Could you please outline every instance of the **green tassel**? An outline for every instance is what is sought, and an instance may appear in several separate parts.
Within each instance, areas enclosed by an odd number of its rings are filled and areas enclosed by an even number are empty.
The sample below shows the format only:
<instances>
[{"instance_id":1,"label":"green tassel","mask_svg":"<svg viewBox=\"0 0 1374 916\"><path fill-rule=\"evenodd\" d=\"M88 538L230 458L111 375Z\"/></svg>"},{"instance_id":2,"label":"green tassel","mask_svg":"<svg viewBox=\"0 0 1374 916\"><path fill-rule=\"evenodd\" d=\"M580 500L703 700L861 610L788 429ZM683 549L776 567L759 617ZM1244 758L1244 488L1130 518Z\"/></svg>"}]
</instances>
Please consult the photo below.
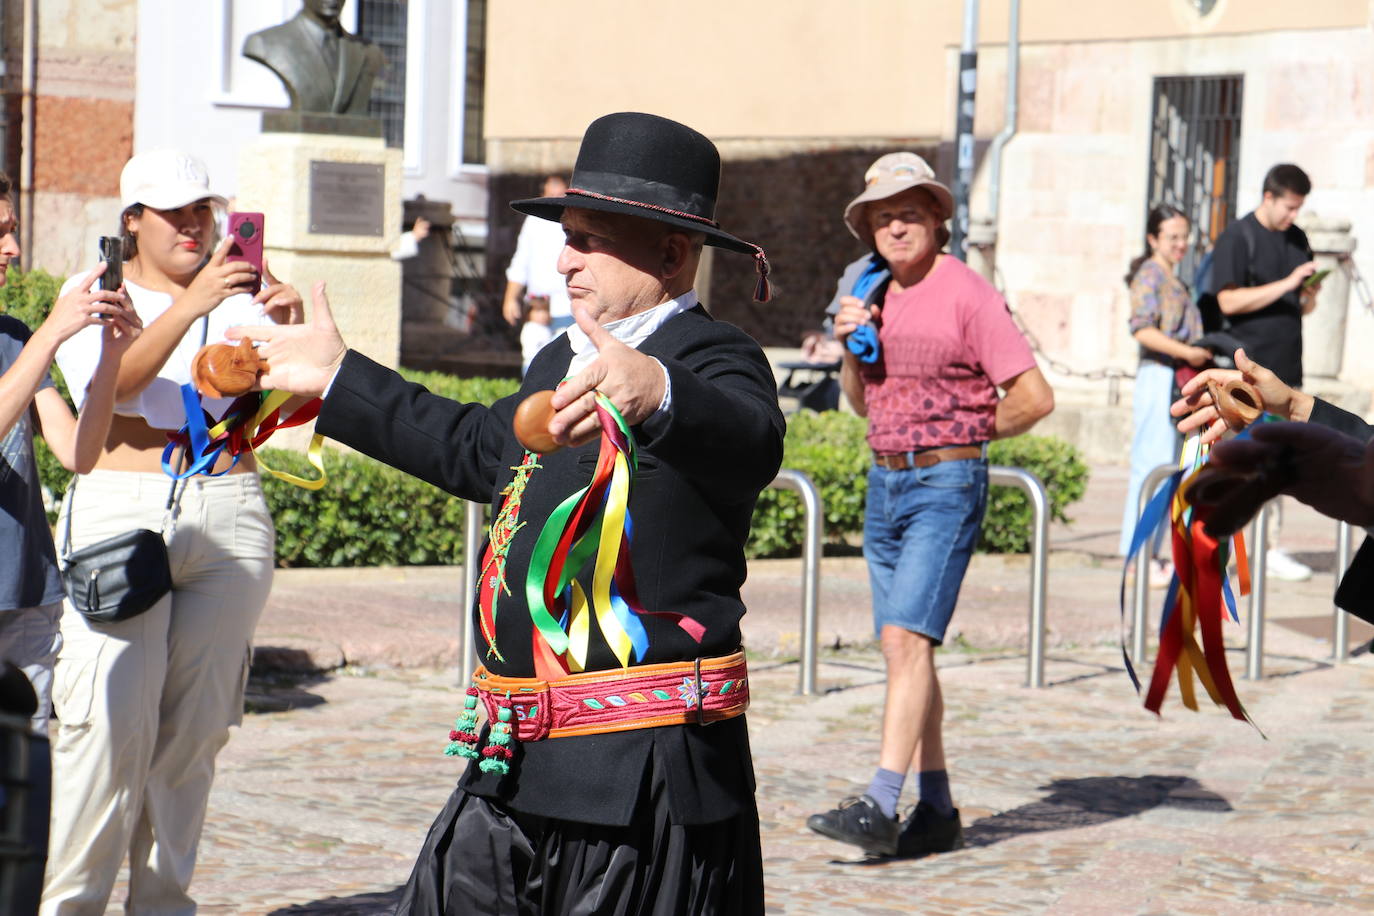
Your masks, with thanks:
<instances>
[{"instance_id":1,"label":"green tassel","mask_svg":"<svg viewBox=\"0 0 1374 916\"><path fill-rule=\"evenodd\" d=\"M509 762L513 756L511 746L513 739L511 722L512 710L508 705L498 708L497 721L490 726L486 746L482 752L483 759L479 765L481 771L506 775L510 768Z\"/></svg>"},{"instance_id":2,"label":"green tassel","mask_svg":"<svg viewBox=\"0 0 1374 916\"><path fill-rule=\"evenodd\" d=\"M455 722L455 727L449 734L450 742L444 749L445 756L459 756L474 760L482 758L477 749L478 736L476 730L478 714L476 710L477 702L477 691L475 687L469 687L465 701L465 708Z\"/></svg>"}]
</instances>

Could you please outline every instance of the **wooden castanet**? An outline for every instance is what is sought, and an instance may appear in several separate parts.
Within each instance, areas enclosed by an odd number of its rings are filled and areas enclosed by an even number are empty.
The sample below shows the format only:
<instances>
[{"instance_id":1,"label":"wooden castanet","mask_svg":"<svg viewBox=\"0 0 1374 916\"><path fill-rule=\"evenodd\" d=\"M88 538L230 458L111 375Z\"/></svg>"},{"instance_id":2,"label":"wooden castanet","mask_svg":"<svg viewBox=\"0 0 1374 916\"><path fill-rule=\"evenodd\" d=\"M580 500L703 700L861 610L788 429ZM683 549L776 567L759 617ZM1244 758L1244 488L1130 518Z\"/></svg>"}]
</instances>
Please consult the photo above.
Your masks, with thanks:
<instances>
[{"instance_id":1,"label":"wooden castanet","mask_svg":"<svg viewBox=\"0 0 1374 916\"><path fill-rule=\"evenodd\" d=\"M1208 382L1207 387L1219 414L1229 430L1239 432L1260 417L1263 412L1263 401L1258 391L1250 384L1240 379L1233 379L1222 384Z\"/></svg>"},{"instance_id":2,"label":"wooden castanet","mask_svg":"<svg viewBox=\"0 0 1374 916\"><path fill-rule=\"evenodd\" d=\"M513 427L516 438L525 449L536 454L545 454L558 450L561 446L553 439L548 430L549 423L555 414L551 401L554 393L551 389L534 393L526 398L516 409L513 420Z\"/></svg>"},{"instance_id":3,"label":"wooden castanet","mask_svg":"<svg viewBox=\"0 0 1374 916\"><path fill-rule=\"evenodd\" d=\"M266 362L260 359L249 339L243 338L236 344L223 343L206 345L200 349L194 357L191 365L192 383L204 397L237 397L253 390L261 373L266 370Z\"/></svg>"}]
</instances>

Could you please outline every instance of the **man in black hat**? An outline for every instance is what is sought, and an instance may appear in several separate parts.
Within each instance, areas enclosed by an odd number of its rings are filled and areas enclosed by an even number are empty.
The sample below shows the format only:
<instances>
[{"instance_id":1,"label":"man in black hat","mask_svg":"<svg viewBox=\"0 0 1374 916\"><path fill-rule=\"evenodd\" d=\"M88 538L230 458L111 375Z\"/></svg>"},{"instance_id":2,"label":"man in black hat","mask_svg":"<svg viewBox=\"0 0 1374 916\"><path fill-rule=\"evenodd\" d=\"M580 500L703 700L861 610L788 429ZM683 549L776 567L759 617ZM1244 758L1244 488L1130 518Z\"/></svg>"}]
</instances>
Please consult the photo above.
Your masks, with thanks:
<instances>
[{"instance_id":1,"label":"man in black hat","mask_svg":"<svg viewBox=\"0 0 1374 916\"><path fill-rule=\"evenodd\" d=\"M618 912L762 913L762 877L752 767L744 718L749 683L740 650L744 548L755 500L780 467L784 427L771 368L757 344L739 329L710 318L692 288L702 244L755 255L765 299L767 264L760 249L722 231L713 218L721 162L712 142L681 124L647 114L621 113L597 119L585 134L567 196L514 202L516 211L562 222L568 240L559 260L573 303L576 325L537 354L518 394L487 407L439 398L343 346L318 285L312 323L295 329L242 328L237 333L260 340L270 367L262 386L325 396L317 430L463 498L492 502L494 517L475 604L482 662L454 731L449 751L473 759L427 838L399 908L402 913ZM532 394L554 388L551 417L528 424L551 441L527 451L513 432L517 408ZM479 702L489 726L475 725Z\"/></svg>"}]
</instances>

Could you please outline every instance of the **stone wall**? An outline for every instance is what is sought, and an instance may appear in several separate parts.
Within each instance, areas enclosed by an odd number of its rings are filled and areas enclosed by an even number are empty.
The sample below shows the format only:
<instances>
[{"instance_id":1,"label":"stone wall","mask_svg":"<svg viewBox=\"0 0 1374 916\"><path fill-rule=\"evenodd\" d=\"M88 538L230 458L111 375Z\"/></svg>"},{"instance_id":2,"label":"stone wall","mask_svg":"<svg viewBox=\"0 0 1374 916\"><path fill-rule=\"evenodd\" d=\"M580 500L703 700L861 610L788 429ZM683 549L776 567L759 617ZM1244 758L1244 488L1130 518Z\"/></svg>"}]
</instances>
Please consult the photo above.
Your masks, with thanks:
<instances>
[{"instance_id":1,"label":"stone wall","mask_svg":"<svg viewBox=\"0 0 1374 916\"><path fill-rule=\"evenodd\" d=\"M1006 147L997 261L1008 300L1039 340L1046 355L1079 371L1134 371L1137 351L1126 329L1130 303L1122 279L1127 262L1142 250L1150 150L1151 88L1155 77L1239 74L1244 78L1237 212L1244 215L1258 205L1263 174L1276 162L1293 161L1306 168L1315 184L1299 223L1317 216L1350 221L1357 244L1353 259L1362 274L1374 277L1374 76L1374 46L1367 28L1119 42L1037 44L1022 47L1018 133ZM1343 384L1365 390L1361 412L1369 409L1368 389L1374 385L1374 363L1362 357L1374 343L1374 316L1352 296L1345 318ZM1107 381L1054 377L1061 398L1107 405ZM980 54L980 87L990 87L988 103L1004 81L1004 54ZM982 163L974 190L973 213L986 213L986 165ZM979 133L997 130L1001 112L984 106L980 91Z\"/></svg>"}]
</instances>

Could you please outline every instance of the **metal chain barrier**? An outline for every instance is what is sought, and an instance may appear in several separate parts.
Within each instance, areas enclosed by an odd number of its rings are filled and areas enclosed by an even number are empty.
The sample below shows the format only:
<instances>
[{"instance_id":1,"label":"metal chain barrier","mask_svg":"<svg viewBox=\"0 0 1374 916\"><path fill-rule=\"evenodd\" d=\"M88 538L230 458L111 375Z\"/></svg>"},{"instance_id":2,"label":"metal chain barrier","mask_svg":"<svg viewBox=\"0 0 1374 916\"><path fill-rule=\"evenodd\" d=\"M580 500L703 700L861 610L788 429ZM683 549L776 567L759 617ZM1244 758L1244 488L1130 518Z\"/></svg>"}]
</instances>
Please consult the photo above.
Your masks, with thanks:
<instances>
[{"instance_id":1,"label":"metal chain barrier","mask_svg":"<svg viewBox=\"0 0 1374 916\"><path fill-rule=\"evenodd\" d=\"M1064 376L1077 377L1092 381L1106 380L1108 384L1108 402L1112 407L1120 402L1120 379L1135 379L1135 373L1116 367L1100 367L1088 370L1075 369L1047 353L1036 336L1030 329L1006 293L1000 269L994 267L994 286L1005 301L1014 322L1039 360L1057 374Z\"/></svg>"}]
</instances>

